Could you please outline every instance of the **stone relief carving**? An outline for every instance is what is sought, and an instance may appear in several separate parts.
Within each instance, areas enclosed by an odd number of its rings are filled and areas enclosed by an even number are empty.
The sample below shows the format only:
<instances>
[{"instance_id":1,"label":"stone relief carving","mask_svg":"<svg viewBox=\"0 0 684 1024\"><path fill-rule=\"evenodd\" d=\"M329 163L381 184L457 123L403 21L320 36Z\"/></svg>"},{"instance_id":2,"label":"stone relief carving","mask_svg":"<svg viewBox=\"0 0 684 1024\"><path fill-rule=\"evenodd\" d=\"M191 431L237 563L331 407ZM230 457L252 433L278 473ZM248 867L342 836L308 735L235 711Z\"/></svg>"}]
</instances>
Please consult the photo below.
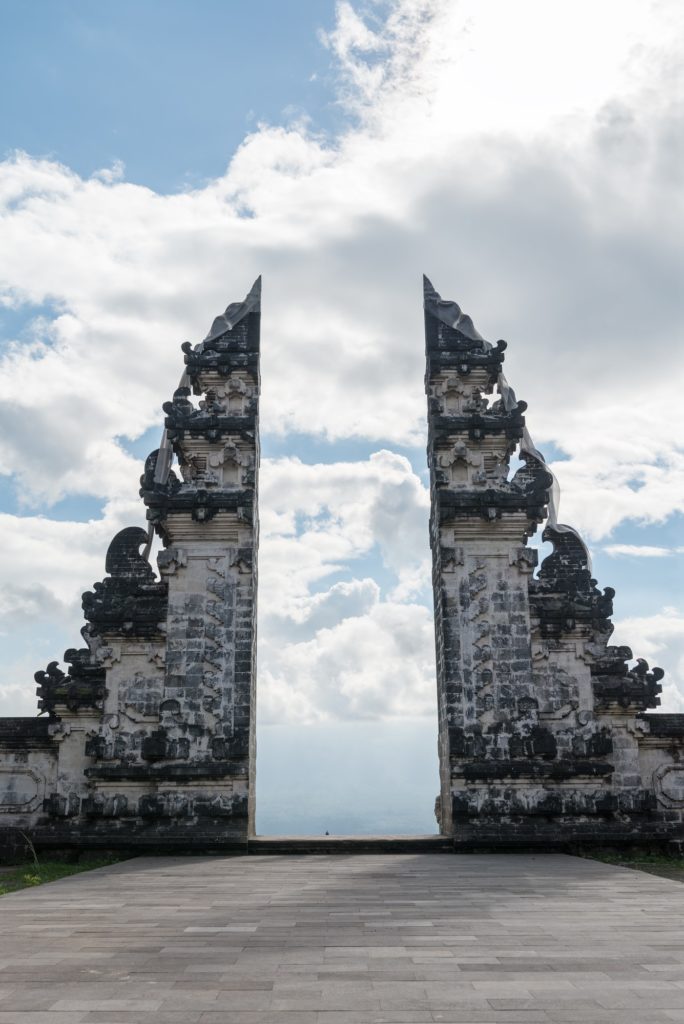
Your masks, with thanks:
<instances>
[{"instance_id":1,"label":"stone relief carving","mask_svg":"<svg viewBox=\"0 0 684 1024\"><path fill-rule=\"evenodd\" d=\"M0 814L25 813L36 810L42 803L45 791L45 777L34 768L0 764Z\"/></svg>"},{"instance_id":2,"label":"stone relief carving","mask_svg":"<svg viewBox=\"0 0 684 1024\"><path fill-rule=\"evenodd\" d=\"M654 774L654 785L659 802L667 807L684 807L684 764L666 764L658 768Z\"/></svg>"},{"instance_id":3,"label":"stone relief carving","mask_svg":"<svg viewBox=\"0 0 684 1024\"><path fill-rule=\"evenodd\" d=\"M638 729L622 724L656 703L662 672L641 661L631 664L631 650L607 647L612 628L612 589L599 590L591 574L586 547L574 531L556 523L556 501L551 501L554 479L526 431L526 403L517 400L502 372L505 343L488 344L456 304L442 300L427 280L425 286L428 415L439 705L442 718L440 826L460 843L493 842L563 833L608 837L625 828L637 837L652 829L653 795L639 770ZM535 578L537 552L525 543L550 510L552 514L543 536L554 545ZM518 447L522 465L511 474L511 457ZM495 389L497 396L490 405L482 397ZM679 779L668 765L666 778Z\"/></svg>"}]
</instances>

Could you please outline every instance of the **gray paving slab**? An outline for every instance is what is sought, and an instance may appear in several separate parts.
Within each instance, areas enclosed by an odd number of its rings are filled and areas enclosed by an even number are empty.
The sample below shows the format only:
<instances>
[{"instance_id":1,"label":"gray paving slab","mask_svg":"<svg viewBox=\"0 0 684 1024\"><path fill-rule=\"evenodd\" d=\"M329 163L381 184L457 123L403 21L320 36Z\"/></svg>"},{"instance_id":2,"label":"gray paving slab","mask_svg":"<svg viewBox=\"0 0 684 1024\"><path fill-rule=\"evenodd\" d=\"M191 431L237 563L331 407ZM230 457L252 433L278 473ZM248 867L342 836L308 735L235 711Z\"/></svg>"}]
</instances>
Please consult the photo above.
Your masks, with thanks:
<instances>
[{"instance_id":1,"label":"gray paving slab","mask_svg":"<svg viewBox=\"0 0 684 1024\"><path fill-rule=\"evenodd\" d=\"M439 853L308 855L304 856L141 858L0 898L0 1024L340 1024L572 1024L663 1024L684 1020L684 886L675 881L564 855L446 855Z\"/></svg>"}]
</instances>

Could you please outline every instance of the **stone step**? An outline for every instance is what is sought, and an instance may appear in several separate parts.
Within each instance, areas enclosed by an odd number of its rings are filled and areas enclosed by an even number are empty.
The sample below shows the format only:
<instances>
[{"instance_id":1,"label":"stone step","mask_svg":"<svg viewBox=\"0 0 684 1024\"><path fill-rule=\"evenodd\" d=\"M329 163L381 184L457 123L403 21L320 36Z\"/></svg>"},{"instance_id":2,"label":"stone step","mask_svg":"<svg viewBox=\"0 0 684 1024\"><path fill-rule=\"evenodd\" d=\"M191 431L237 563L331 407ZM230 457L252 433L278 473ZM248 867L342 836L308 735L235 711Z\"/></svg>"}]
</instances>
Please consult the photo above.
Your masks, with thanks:
<instances>
[{"instance_id":1,"label":"stone step","mask_svg":"<svg viewBox=\"0 0 684 1024\"><path fill-rule=\"evenodd\" d=\"M285 854L338 854L437 853L453 853L453 838L437 835L378 835L358 836L341 835L323 836L259 836L250 838L248 842L248 853L252 855Z\"/></svg>"}]
</instances>

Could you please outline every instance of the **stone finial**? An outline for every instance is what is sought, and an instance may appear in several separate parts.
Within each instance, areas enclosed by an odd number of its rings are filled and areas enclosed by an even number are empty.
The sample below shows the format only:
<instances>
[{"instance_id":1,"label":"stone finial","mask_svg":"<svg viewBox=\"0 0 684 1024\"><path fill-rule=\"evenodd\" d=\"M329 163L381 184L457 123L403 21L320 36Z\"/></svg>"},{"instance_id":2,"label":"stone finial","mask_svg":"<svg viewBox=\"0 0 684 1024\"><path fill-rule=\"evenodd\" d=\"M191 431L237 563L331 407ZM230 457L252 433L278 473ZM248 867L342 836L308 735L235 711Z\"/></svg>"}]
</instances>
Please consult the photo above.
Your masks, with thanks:
<instances>
[{"instance_id":1,"label":"stone finial","mask_svg":"<svg viewBox=\"0 0 684 1024\"><path fill-rule=\"evenodd\" d=\"M424 307L425 311L451 328L456 330L470 340L488 344L475 328L472 320L467 314L463 313L460 306L455 301L442 299L427 276L423 275Z\"/></svg>"},{"instance_id":2,"label":"stone finial","mask_svg":"<svg viewBox=\"0 0 684 1024\"><path fill-rule=\"evenodd\" d=\"M223 335L234 328L245 316L252 312L260 312L261 292L261 274L255 281L243 302L229 304L224 313L215 318L209 331L203 342L205 345L215 341Z\"/></svg>"}]
</instances>

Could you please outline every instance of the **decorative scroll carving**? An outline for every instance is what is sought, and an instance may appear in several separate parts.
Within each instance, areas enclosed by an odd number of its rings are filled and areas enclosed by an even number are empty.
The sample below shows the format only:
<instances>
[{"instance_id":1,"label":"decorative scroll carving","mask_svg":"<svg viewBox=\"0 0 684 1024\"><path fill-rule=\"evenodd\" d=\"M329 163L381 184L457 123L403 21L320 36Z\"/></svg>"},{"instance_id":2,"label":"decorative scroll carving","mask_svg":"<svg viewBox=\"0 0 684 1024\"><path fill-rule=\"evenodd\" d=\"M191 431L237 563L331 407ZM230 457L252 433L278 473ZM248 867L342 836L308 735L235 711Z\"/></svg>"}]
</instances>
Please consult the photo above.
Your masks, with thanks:
<instances>
[{"instance_id":1,"label":"decorative scroll carving","mask_svg":"<svg viewBox=\"0 0 684 1024\"><path fill-rule=\"evenodd\" d=\"M155 471L159 454L159 448L149 454L145 462L144 472L140 479L141 488L139 494L144 497L146 493L153 492L166 495L171 495L178 491L181 486L181 482L174 471L170 470L166 481L162 483L155 480Z\"/></svg>"},{"instance_id":2,"label":"decorative scroll carving","mask_svg":"<svg viewBox=\"0 0 684 1024\"><path fill-rule=\"evenodd\" d=\"M102 708L106 694L105 685L106 670L98 665L92 663L90 650L84 649L78 650L70 649L65 652L64 659L69 665L69 672L65 673L59 668L57 660L48 664L47 669L36 672L34 677L38 685L37 690L39 714L47 713L51 718L57 717L57 705L62 705L72 712L87 708Z\"/></svg>"},{"instance_id":3,"label":"decorative scroll carving","mask_svg":"<svg viewBox=\"0 0 684 1024\"><path fill-rule=\"evenodd\" d=\"M654 782L657 798L665 807L674 808L684 808L684 765L670 764L659 767L654 773Z\"/></svg>"},{"instance_id":4,"label":"decorative scroll carving","mask_svg":"<svg viewBox=\"0 0 684 1024\"><path fill-rule=\"evenodd\" d=\"M140 549L147 541L146 532L138 527L129 527L119 532L111 542L106 559L106 569L111 575L95 585L92 592L83 593L83 611L94 635L115 634L140 637L154 637L160 635L166 614L167 583L157 581L148 562L140 553Z\"/></svg>"},{"instance_id":5,"label":"decorative scroll carving","mask_svg":"<svg viewBox=\"0 0 684 1024\"><path fill-rule=\"evenodd\" d=\"M610 635L613 628L610 620L614 590L608 587L600 591L590 573L586 549L575 533L547 525L541 539L553 543L553 552L542 561L537 580L530 580L530 602L533 613L539 618L542 637L558 637L575 629L578 623L582 623L600 634Z\"/></svg>"},{"instance_id":6,"label":"decorative scroll carving","mask_svg":"<svg viewBox=\"0 0 684 1024\"><path fill-rule=\"evenodd\" d=\"M609 710L613 709L634 712L644 711L649 708L657 707L660 703L659 694L663 691L660 681L664 676L663 668L655 667L649 671L649 664L644 658L637 658L637 664L630 669L626 660L616 658L609 652L626 651L631 659L631 649L608 647L606 657L599 660L591 666L595 703L598 709Z\"/></svg>"}]
</instances>

